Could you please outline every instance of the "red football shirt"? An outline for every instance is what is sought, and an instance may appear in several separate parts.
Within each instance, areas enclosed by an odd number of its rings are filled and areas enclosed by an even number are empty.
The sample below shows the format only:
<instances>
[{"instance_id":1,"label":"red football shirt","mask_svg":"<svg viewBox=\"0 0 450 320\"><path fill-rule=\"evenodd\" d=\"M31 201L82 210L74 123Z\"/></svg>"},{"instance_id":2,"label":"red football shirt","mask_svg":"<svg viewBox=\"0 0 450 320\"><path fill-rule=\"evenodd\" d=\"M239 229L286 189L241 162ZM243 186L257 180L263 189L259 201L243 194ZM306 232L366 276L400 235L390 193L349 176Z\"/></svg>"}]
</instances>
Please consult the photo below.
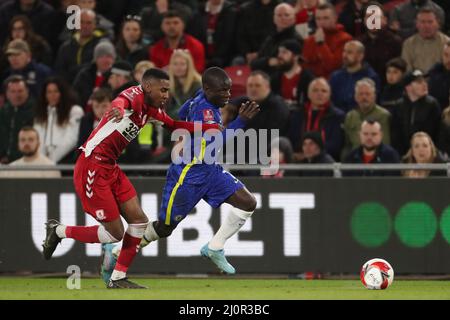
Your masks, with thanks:
<instances>
[{"instance_id":1,"label":"red football shirt","mask_svg":"<svg viewBox=\"0 0 450 320\"><path fill-rule=\"evenodd\" d=\"M194 122L175 121L171 118L161 109L147 105L144 101L145 97L141 86L134 86L123 91L112 103L112 107L124 108L124 115L122 120L117 123L109 120L104 116L98 125L81 148L87 158L93 152L97 153L109 159L116 160L131 141L136 138L140 131L145 125L149 119L155 120L165 125L168 129L173 130L179 128L187 129L190 132L194 132ZM204 131L210 129L219 129L219 125L215 124L202 124L201 129Z\"/></svg>"}]
</instances>

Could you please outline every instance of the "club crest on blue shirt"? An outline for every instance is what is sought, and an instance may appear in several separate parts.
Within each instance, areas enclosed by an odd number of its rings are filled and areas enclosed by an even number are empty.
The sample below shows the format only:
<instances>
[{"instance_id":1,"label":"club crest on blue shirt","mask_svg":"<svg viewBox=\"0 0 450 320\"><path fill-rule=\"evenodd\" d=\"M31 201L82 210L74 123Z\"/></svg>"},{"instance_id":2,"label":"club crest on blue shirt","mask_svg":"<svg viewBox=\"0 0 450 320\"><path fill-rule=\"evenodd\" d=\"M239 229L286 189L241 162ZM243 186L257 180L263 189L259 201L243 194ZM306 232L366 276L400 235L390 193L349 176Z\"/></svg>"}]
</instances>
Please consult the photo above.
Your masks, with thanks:
<instances>
[{"instance_id":1,"label":"club crest on blue shirt","mask_svg":"<svg viewBox=\"0 0 450 320\"><path fill-rule=\"evenodd\" d=\"M203 121L206 122L214 121L214 115L212 110L210 109L204 109L203 112Z\"/></svg>"}]
</instances>

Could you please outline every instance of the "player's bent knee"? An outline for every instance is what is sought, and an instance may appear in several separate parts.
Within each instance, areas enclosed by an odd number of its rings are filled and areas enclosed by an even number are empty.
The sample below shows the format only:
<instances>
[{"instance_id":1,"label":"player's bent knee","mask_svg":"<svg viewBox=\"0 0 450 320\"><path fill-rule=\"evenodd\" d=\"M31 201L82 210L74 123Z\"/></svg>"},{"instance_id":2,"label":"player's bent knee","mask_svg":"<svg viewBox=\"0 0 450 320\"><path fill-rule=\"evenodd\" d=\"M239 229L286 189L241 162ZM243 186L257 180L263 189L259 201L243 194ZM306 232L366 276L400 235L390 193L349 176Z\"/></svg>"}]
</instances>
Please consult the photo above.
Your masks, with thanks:
<instances>
[{"instance_id":1,"label":"player's bent knee","mask_svg":"<svg viewBox=\"0 0 450 320\"><path fill-rule=\"evenodd\" d=\"M256 210L257 204L256 198L255 198L253 194L250 194L246 202L246 209L244 209L245 211L252 212Z\"/></svg>"},{"instance_id":2,"label":"player's bent knee","mask_svg":"<svg viewBox=\"0 0 450 320\"><path fill-rule=\"evenodd\" d=\"M159 221L155 221L153 224L155 231L158 235L161 238L165 238L171 235L171 234L175 228L175 226L173 226L167 225Z\"/></svg>"}]
</instances>

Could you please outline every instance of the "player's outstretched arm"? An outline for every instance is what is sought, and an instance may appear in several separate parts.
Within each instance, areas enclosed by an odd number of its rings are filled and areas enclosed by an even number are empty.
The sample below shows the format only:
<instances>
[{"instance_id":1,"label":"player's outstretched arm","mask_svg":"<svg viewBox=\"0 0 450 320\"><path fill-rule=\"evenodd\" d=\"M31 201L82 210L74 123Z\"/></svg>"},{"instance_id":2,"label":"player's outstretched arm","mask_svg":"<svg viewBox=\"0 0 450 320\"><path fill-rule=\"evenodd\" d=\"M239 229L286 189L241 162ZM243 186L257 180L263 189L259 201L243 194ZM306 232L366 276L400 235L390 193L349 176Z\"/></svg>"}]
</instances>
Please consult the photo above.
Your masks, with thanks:
<instances>
[{"instance_id":1,"label":"player's outstretched arm","mask_svg":"<svg viewBox=\"0 0 450 320\"><path fill-rule=\"evenodd\" d=\"M164 127L172 131L178 129L183 129L188 130L191 134L200 129L203 133L204 132L210 129L223 130L222 126L216 123L212 124L199 123L198 122L196 126L194 122L190 122L174 120L168 115L163 111L154 116L152 115L155 119L160 121L164 123Z\"/></svg>"}]
</instances>

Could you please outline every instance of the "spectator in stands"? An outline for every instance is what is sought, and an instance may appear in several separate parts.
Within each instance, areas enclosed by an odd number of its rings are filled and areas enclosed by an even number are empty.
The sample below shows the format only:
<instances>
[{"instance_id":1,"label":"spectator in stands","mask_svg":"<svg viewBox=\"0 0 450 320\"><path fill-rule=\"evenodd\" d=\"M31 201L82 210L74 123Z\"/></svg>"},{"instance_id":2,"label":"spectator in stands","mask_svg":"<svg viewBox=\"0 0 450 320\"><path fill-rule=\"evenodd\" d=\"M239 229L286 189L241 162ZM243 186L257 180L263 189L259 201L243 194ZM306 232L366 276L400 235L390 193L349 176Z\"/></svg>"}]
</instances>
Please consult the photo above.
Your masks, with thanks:
<instances>
[{"instance_id":1,"label":"spectator in stands","mask_svg":"<svg viewBox=\"0 0 450 320\"><path fill-rule=\"evenodd\" d=\"M178 111L185 101L192 97L201 87L201 75L196 71L191 54L186 50L175 50L171 58L169 66L170 84L170 100L166 111L172 118L177 119L178 117Z\"/></svg>"},{"instance_id":2,"label":"spectator in stands","mask_svg":"<svg viewBox=\"0 0 450 320\"><path fill-rule=\"evenodd\" d=\"M343 67L332 74L330 78L330 85L332 89L332 100L335 106L346 112L352 110L356 105L354 95L356 82L364 78L370 78L375 82L378 94L380 87L379 77L368 63L364 61L365 51L364 45L360 42L356 40L352 40L345 44L343 55Z\"/></svg>"},{"instance_id":3,"label":"spectator in stands","mask_svg":"<svg viewBox=\"0 0 450 320\"><path fill-rule=\"evenodd\" d=\"M43 83L47 77L51 75L52 71L49 67L43 64L37 63L33 60L31 51L27 43L23 40L18 39L10 42L8 45L5 53L8 58L9 66L1 75L0 80L2 82L11 75L19 75L23 76L26 82L32 96L36 97L41 89Z\"/></svg>"},{"instance_id":4,"label":"spectator in stands","mask_svg":"<svg viewBox=\"0 0 450 320\"><path fill-rule=\"evenodd\" d=\"M316 28L315 17L315 12L321 0L297 0L294 7L296 20L296 30L299 35L304 39L314 33Z\"/></svg>"},{"instance_id":5,"label":"spectator in stands","mask_svg":"<svg viewBox=\"0 0 450 320\"><path fill-rule=\"evenodd\" d=\"M450 80L450 41L444 45L442 56L442 62L437 63L432 67L428 73L429 78L428 82L429 86L429 91L430 95L437 99L440 105L441 109L443 109L449 106Z\"/></svg>"},{"instance_id":6,"label":"spectator in stands","mask_svg":"<svg viewBox=\"0 0 450 320\"><path fill-rule=\"evenodd\" d=\"M288 39L293 39L302 43L302 40L300 36L295 30L295 15L294 8L290 5L286 3L281 3L275 7L273 19L275 26L275 31L266 37L259 50L256 58L251 63L252 70L262 70L268 73L272 72L273 69L277 67L279 62L277 58L278 52L278 48L281 42Z\"/></svg>"},{"instance_id":7,"label":"spectator in stands","mask_svg":"<svg viewBox=\"0 0 450 320\"><path fill-rule=\"evenodd\" d=\"M72 37L61 45L58 51L55 63L55 71L70 83L74 80L77 74L83 65L91 62L94 54L94 50L96 46L105 35L103 31L97 29L96 20L96 14L93 10L81 10L80 17L80 30L74 33Z\"/></svg>"},{"instance_id":8,"label":"spectator in stands","mask_svg":"<svg viewBox=\"0 0 450 320\"><path fill-rule=\"evenodd\" d=\"M388 26L387 14L380 3L371 1L364 7L364 19L365 23L370 16L367 10L370 6L376 6L380 9L381 15L380 20L381 24L380 29L375 28L367 29L365 33L361 35L359 39L363 44L365 48L365 59L379 76L383 85L385 84L384 77L386 70L386 62L401 55L402 47L402 38L390 30Z\"/></svg>"},{"instance_id":9,"label":"spectator in stands","mask_svg":"<svg viewBox=\"0 0 450 320\"><path fill-rule=\"evenodd\" d=\"M97 126L103 116L110 107L112 99L112 92L107 88L99 88L94 91L90 99L92 102L92 111L87 112L82 118L80 124L80 128L78 138L77 146L80 146L84 144L92 132Z\"/></svg>"},{"instance_id":10,"label":"spectator in stands","mask_svg":"<svg viewBox=\"0 0 450 320\"><path fill-rule=\"evenodd\" d=\"M167 0L159 0L157 1L147 1L148 5L145 4L140 13L142 20L142 24L144 43L147 44L152 44L164 37L164 35L161 29L161 25L164 15L169 11L177 11L181 15L188 26L192 20L193 10L195 8L185 1Z\"/></svg>"},{"instance_id":11,"label":"spectator in stands","mask_svg":"<svg viewBox=\"0 0 450 320\"><path fill-rule=\"evenodd\" d=\"M391 15L391 28L396 31L404 39L405 39L413 35L416 31L417 24L414 24L419 11L424 8L431 8L435 12L439 20L438 20L441 25L444 25L445 19L445 14L441 7L437 5L434 1L428 0L411 0L406 2L395 7Z\"/></svg>"},{"instance_id":12,"label":"spectator in stands","mask_svg":"<svg viewBox=\"0 0 450 320\"><path fill-rule=\"evenodd\" d=\"M383 137L383 133L381 125L378 121L366 120L361 124L360 133L360 146L350 152L350 153L345 159L345 163L373 164L388 163L399 163L400 159L399 154L391 146L387 145L382 142ZM349 176L376 176L397 175L397 172L366 170L358 171L360 170L354 170L350 171L344 171L344 175Z\"/></svg>"},{"instance_id":13,"label":"spectator in stands","mask_svg":"<svg viewBox=\"0 0 450 320\"><path fill-rule=\"evenodd\" d=\"M410 144L410 148L405 156L403 157L402 162L405 163L432 164L433 163L445 163L444 159L443 159L430 136L424 132L417 132L412 136ZM446 170L431 171L429 170L405 170L401 172L403 176L411 178L422 178L430 176L447 176Z\"/></svg>"},{"instance_id":14,"label":"spectator in stands","mask_svg":"<svg viewBox=\"0 0 450 320\"><path fill-rule=\"evenodd\" d=\"M39 0L12 0L2 3L0 6L0 43L4 43L7 36L9 22L14 17L20 15L26 15L29 19L36 33L42 36L45 40L51 39L54 34L52 19L54 14L54 10L50 5L43 1Z\"/></svg>"},{"instance_id":15,"label":"spectator in stands","mask_svg":"<svg viewBox=\"0 0 450 320\"><path fill-rule=\"evenodd\" d=\"M320 4L316 10L315 20L317 27L316 32L305 40L303 51L303 56L305 60L305 67L313 72L316 76L328 78L332 72L340 68L342 64L342 56L345 43L352 39L351 35L345 32L343 26L337 23L337 14L332 4Z\"/></svg>"},{"instance_id":16,"label":"spectator in stands","mask_svg":"<svg viewBox=\"0 0 450 320\"><path fill-rule=\"evenodd\" d=\"M147 60L143 60L139 62L138 62L135 67L133 72L133 76L136 81L140 83L142 82L142 77L146 70L150 69L155 67L154 63L151 62Z\"/></svg>"},{"instance_id":17,"label":"spectator in stands","mask_svg":"<svg viewBox=\"0 0 450 320\"><path fill-rule=\"evenodd\" d=\"M279 64L271 77L272 90L277 94L283 97L284 100L290 109L297 109L301 106L303 106L307 99L307 92L309 84L314 78L313 74L308 70L303 68L301 64L303 60L301 56L301 47L298 41L292 39L290 40L286 40L281 43L278 50L278 56Z\"/></svg>"},{"instance_id":18,"label":"spectator in stands","mask_svg":"<svg viewBox=\"0 0 450 320\"><path fill-rule=\"evenodd\" d=\"M302 142L302 152L305 158L298 163L302 164L330 164L335 162L333 158L328 154L324 148L324 144L320 132L306 132L303 137ZM304 177L321 176L333 176L333 171L323 170L316 170L312 171L308 170L300 170L299 175Z\"/></svg>"},{"instance_id":19,"label":"spectator in stands","mask_svg":"<svg viewBox=\"0 0 450 320\"><path fill-rule=\"evenodd\" d=\"M205 67L205 49L202 43L194 37L184 32L185 28L185 23L181 14L175 11L169 11L164 14L161 26L161 28L165 36L150 47L149 52L150 60L159 68L167 68L172 54L175 49L185 49L189 50L194 60L196 68L201 73Z\"/></svg>"},{"instance_id":20,"label":"spectator in stands","mask_svg":"<svg viewBox=\"0 0 450 320\"><path fill-rule=\"evenodd\" d=\"M269 34L273 33L275 30L275 26L273 21L274 11L275 7L279 4L279 0L249 0L241 5L238 14L236 42L237 50L239 55L245 58L246 61L249 65L254 59L258 57L258 52L261 45Z\"/></svg>"},{"instance_id":21,"label":"spectator in stands","mask_svg":"<svg viewBox=\"0 0 450 320\"><path fill-rule=\"evenodd\" d=\"M364 11L364 7L370 0L349 0L339 15L338 22L344 26L346 32L356 38L360 37L363 33L365 28L363 24L364 22L364 17L365 13Z\"/></svg>"},{"instance_id":22,"label":"spectator in stands","mask_svg":"<svg viewBox=\"0 0 450 320\"><path fill-rule=\"evenodd\" d=\"M442 118L439 136L438 143L439 148L446 156L448 159L450 156L450 107L446 107L448 108L445 108L442 114Z\"/></svg>"},{"instance_id":23,"label":"spectator in stands","mask_svg":"<svg viewBox=\"0 0 450 320\"><path fill-rule=\"evenodd\" d=\"M55 163L39 152L40 142L38 132L33 127L27 126L19 130L18 139L18 148L22 156L22 157L8 165L16 167L31 166L46 166L55 165ZM62 174L58 171L54 171L34 170L36 171L24 170L11 171L0 171L0 178L60 178Z\"/></svg>"},{"instance_id":24,"label":"spectator in stands","mask_svg":"<svg viewBox=\"0 0 450 320\"><path fill-rule=\"evenodd\" d=\"M404 92L404 88L402 80L407 68L406 63L402 58L398 57L390 60L386 65L386 84L383 88L383 90L379 100L380 100L380 105L386 109L391 112L393 106L397 104L402 97Z\"/></svg>"},{"instance_id":25,"label":"spectator in stands","mask_svg":"<svg viewBox=\"0 0 450 320\"><path fill-rule=\"evenodd\" d=\"M118 41L116 45L116 50L119 58L128 62L134 67L139 61L146 60L148 57L148 46L143 44L142 39L141 18L138 16L134 16L128 15L125 19L122 24Z\"/></svg>"},{"instance_id":26,"label":"spectator in stands","mask_svg":"<svg viewBox=\"0 0 450 320\"><path fill-rule=\"evenodd\" d=\"M278 165L288 164L292 162L292 158L293 152L292 146L288 138L284 137L279 137L274 139L271 143L270 160L270 165L280 164ZM287 172L278 168L271 168L267 169L261 169L261 175L265 178L281 178L285 176L290 175L288 170Z\"/></svg>"},{"instance_id":27,"label":"spectator in stands","mask_svg":"<svg viewBox=\"0 0 450 320\"><path fill-rule=\"evenodd\" d=\"M204 46L206 54L206 67L216 66L223 67L228 66L231 61L232 56L235 50L235 41L237 16L237 12L234 4L227 0L207 0L205 4L194 15L192 21L192 26L190 29L191 34L201 41Z\"/></svg>"},{"instance_id":28,"label":"spectator in stands","mask_svg":"<svg viewBox=\"0 0 450 320\"><path fill-rule=\"evenodd\" d=\"M280 135L285 135L289 116L289 109L280 96L272 92L270 81L270 77L265 73L261 71L253 71L250 75L247 81L247 94L248 100L257 102L260 107L260 111L257 115L247 122L247 128L260 129L280 129ZM239 102L237 106L242 105Z\"/></svg>"},{"instance_id":29,"label":"spectator in stands","mask_svg":"<svg viewBox=\"0 0 450 320\"><path fill-rule=\"evenodd\" d=\"M81 105L87 112L89 108L86 108L89 98L95 88L103 86L106 82L105 73L110 70L116 58L116 52L114 46L108 41L102 41L96 45L93 56L93 62L81 69L77 75L73 83L76 92L78 93Z\"/></svg>"},{"instance_id":30,"label":"spectator in stands","mask_svg":"<svg viewBox=\"0 0 450 320\"><path fill-rule=\"evenodd\" d=\"M256 101L260 107L260 112L245 124L247 129L256 129L259 137L258 129L265 129L269 130L278 128L280 136L286 135L289 116L289 109L280 96L273 93L270 84L270 77L262 71L258 70L251 73L247 80L247 97L243 97L232 100L230 103L238 108L243 103L247 101ZM258 160L250 156L248 160ZM266 148L270 148L269 144ZM246 152L247 156L250 152Z\"/></svg>"},{"instance_id":31,"label":"spectator in stands","mask_svg":"<svg viewBox=\"0 0 450 320\"><path fill-rule=\"evenodd\" d=\"M139 84L137 81L135 81L132 74L133 70L132 65L125 61L118 61L113 64L110 73L108 80L107 80L110 87L113 91L112 94L114 99L124 90L132 86L135 86Z\"/></svg>"},{"instance_id":32,"label":"spectator in stands","mask_svg":"<svg viewBox=\"0 0 450 320\"><path fill-rule=\"evenodd\" d=\"M446 35L439 31L439 22L438 17L435 11L429 8L421 8L416 17L417 33L405 40L402 51L402 57L407 63L409 71L418 69L425 73L435 64L442 61L442 52L445 45L450 39Z\"/></svg>"},{"instance_id":33,"label":"spectator in stands","mask_svg":"<svg viewBox=\"0 0 450 320\"><path fill-rule=\"evenodd\" d=\"M80 121L84 113L82 108L75 104L74 94L68 84L62 78L52 77L46 81L41 92L37 103L36 112L34 120L34 127L39 134L41 145L40 152L47 157L56 163L70 163L74 162L74 150L76 146L79 131Z\"/></svg>"},{"instance_id":34,"label":"spectator in stands","mask_svg":"<svg viewBox=\"0 0 450 320\"><path fill-rule=\"evenodd\" d=\"M344 123L344 129L346 138L346 142L342 158L344 159L347 154L352 150L356 148L360 145L360 141L359 132L363 121L370 119L380 123L383 134L383 143L389 145L390 145L390 120L391 116L389 112L385 109L376 104L376 89L375 84L371 79L365 78L356 82L355 91L355 99L357 103L357 107L349 112L347 114Z\"/></svg>"},{"instance_id":35,"label":"spectator in stands","mask_svg":"<svg viewBox=\"0 0 450 320\"><path fill-rule=\"evenodd\" d=\"M82 9L91 10L95 12L96 12L96 16L97 26L98 29L104 31L105 33L111 41L114 41L115 36L114 31L114 23L101 14L99 14L97 10L96 11L97 1L95 0L77 0L77 5Z\"/></svg>"},{"instance_id":36,"label":"spectator in stands","mask_svg":"<svg viewBox=\"0 0 450 320\"><path fill-rule=\"evenodd\" d=\"M26 126L31 126L33 123L34 112L33 111L33 101L29 93L29 90L23 77L17 75L13 75L5 80L4 85L6 92L6 103L0 110L0 163L8 163L20 158L21 155L18 149L17 139L19 130Z\"/></svg>"},{"instance_id":37,"label":"spectator in stands","mask_svg":"<svg viewBox=\"0 0 450 320\"><path fill-rule=\"evenodd\" d=\"M53 66L52 51L50 46L46 40L41 36L35 33L28 17L24 15L20 15L12 18L10 22L8 30L8 34L4 46L4 50L5 52L10 41L14 40L19 39L26 41L30 48L32 55L34 59L37 63L42 63L48 66Z\"/></svg>"},{"instance_id":38,"label":"spectator in stands","mask_svg":"<svg viewBox=\"0 0 450 320\"><path fill-rule=\"evenodd\" d=\"M325 78L316 78L310 84L308 90L308 95L309 101L298 111L292 112L290 118L289 133L289 137L293 145L295 154L294 153L295 160L300 161L304 157L301 151L301 142L305 132L316 131L320 132L324 143L326 152L330 154L335 160L339 159L344 140L344 136L342 126L345 116L344 112L339 109L334 107L331 102L331 88Z\"/></svg>"},{"instance_id":39,"label":"spectator in stands","mask_svg":"<svg viewBox=\"0 0 450 320\"><path fill-rule=\"evenodd\" d=\"M411 136L416 132L423 131L429 134L433 141L437 141L439 127L441 116L441 110L439 104L435 98L431 97L428 93L428 86L423 73L419 69L406 74L403 80L403 84L405 88L406 93L398 103L392 107L392 124L391 137L393 147L403 156L408 149Z\"/></svg>"}]
</instances>

